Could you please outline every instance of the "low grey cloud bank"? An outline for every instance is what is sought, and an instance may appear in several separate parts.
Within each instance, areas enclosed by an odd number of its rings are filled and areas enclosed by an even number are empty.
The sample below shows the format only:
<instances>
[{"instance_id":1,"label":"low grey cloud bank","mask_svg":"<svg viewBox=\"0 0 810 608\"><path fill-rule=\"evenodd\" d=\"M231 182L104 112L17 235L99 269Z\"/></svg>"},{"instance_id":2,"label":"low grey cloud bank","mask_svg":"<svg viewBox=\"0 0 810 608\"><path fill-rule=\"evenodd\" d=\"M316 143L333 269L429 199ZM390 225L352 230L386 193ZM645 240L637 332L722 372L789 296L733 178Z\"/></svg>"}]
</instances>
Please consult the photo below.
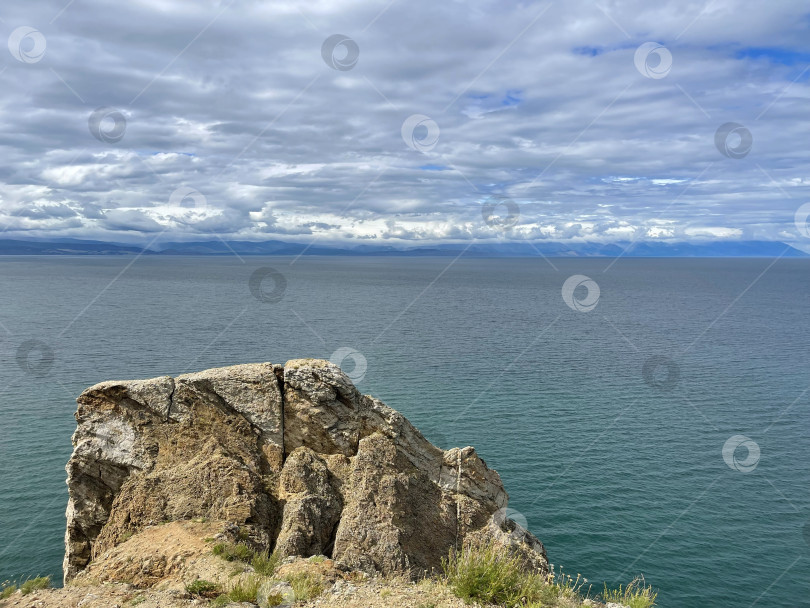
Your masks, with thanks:
<instances>
[{"instance_id":1,"label":"low grey cloud bank","mask_svg":"<svg viewBox=\"0 0 810 608\"><path fill-rule=\"evenodd\" d=\"M809 12L801 3L691 2L442 3L385 1L304 3L139 1L123 4L101 1L21 3L0 8L0 30L9 43L0 70L4 89L0 128L5 161L0 169L0 228L6 238L57 236L123 241L295 238L326 243L381 242L392 244L513 240L594 241L736 239L777 240L802 246L806 240L795 214L808 199ZM200 196L172 196L180 190Z\"/></svg>"}]
</instances>

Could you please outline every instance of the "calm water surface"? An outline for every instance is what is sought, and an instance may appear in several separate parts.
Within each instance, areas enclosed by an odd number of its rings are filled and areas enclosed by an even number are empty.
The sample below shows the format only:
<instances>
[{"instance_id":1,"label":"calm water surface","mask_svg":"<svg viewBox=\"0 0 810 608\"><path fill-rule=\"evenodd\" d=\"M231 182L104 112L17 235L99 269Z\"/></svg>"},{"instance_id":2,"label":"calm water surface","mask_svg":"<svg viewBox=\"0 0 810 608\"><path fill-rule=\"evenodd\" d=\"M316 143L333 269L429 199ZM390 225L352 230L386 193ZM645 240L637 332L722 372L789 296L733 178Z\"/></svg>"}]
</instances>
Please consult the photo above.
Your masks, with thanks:
<instances>
[{"instance_id":1,"label":"calm water surface","mask_svg":"<svg viewBox=\"0 0 810 608\"><path fill-rule=\"evenodd\" d=\"M66 494L64 465L70 455L76 395L87 386L105 379L151 377L238 363L330 356L341 347L356 349L368 360L367 372L357 386L404 413L440 448L473 444L489 465L501 472L511 503L546 545L551 561L572 574L580 573L595 584L625 582L640 573L659 590L663 608L721 606L806 606L810 600L810 321L810 261L780 259L757 280L771 260L621 260L605 272L608 260L506 259L451 259L351 258L139 258L0 257L0 466L0 580L43 573L61 579ZM561 298L562 283L574 273L591 277L600 287L599 304L589 312L572 311ZM262 302L251 294L249 280L256 269L270 266L282 273L288 284L280 302ZM42 341L54 351L51 366L34 349L24 370L19 361L20 347L31 340ZM759 457L743 448L722 450L730 437L747 436L759 449Z\"/></svg>"}]
</instances>

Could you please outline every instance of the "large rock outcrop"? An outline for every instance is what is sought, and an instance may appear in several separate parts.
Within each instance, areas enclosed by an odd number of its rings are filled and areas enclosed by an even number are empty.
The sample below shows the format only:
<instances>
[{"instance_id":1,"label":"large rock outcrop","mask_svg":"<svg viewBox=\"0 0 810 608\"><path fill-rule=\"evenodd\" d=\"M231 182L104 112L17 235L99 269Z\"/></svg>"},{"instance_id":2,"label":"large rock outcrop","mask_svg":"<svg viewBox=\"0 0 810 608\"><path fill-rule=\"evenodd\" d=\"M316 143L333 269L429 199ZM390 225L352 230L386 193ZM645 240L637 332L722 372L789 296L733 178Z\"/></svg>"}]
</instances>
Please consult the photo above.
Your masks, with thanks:
<instances>
[{"instance_id":1,"label":"large rock outcrop","mask_svg":"<svg viewBox=\"0 0 810 608\"><path fill-rule=\"evenodd\" d=\"M225 521L238 527L245 542L295 556L326 555L349 567L388 574L396 571L425 572L437 569L450 549L471 540L498 542L523 558L528 567L544 570L548 565L542 544L527 531L503 516L508 500L499 476L469 447L444 451L432 445L400 414L370 396L361 395L339 368L325 360L291 360L284 366L267 363L242 365L150 380L104 382L88 389L78 398L77 429L73 437L74 452L67 466L69 493L64 571L67 582L87 567L88 563L152 524L197 518Z\"/></svg>"}]
</instances>

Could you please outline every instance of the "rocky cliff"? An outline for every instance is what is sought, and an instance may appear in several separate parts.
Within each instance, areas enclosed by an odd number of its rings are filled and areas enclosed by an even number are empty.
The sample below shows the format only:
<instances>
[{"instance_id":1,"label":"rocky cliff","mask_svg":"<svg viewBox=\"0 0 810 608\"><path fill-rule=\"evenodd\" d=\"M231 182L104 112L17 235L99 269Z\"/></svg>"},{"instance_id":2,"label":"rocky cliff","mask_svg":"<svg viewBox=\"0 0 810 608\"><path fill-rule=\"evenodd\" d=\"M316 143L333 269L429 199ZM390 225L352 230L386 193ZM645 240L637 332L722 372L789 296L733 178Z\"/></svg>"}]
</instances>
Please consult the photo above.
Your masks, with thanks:
<instances>
[{"instance_id":1,"label":"rocky cliff","mask_svg":"<svg viewBox=\"0 0 810 608\"><path fill-rule=\"evenodd\" d=\"M247 544L285 556L326 556L341 566L366 572L419 574L436 570L451 549L471 540L494 541L520 557L528 569L547 570L544 546L531 534L504 516L508 498L499 476L469 447L443 451L429 443L403 416L372 397L360 394L345 374L329 361L306 359L279 365L268 363L241 365L179 376L129 381L107 381L89 388L78 397L77 429L73 437L74 452L67 466L69 492L64 573L69 582L101 556L111 556L119 545L150 527L169 522L223 522Z\"/></svg>"}]
</instances>

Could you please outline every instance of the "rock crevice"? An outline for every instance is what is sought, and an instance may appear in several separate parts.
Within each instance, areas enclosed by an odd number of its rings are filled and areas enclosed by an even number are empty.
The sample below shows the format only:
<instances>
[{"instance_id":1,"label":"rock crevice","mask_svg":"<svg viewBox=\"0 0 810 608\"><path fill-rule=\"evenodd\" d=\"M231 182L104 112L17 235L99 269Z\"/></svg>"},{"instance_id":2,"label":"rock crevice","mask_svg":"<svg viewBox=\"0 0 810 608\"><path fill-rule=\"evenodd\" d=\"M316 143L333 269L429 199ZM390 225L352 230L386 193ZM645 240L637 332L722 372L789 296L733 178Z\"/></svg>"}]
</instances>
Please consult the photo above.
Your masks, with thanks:
<instances>
[{"instance_id":1,"label":"rock crevice","mask_svg":"<svg viewBox=\"0 0 810 608\"><path fill-rule=\"evenodd\" d=\"M541 541L503 515L508 499L499 476L469 447L443 451L431 444L400 414L373 397L360 394L346 375L328 360L291 360L283 366L266 363L242 365L149 380L103 382L87 389L79 396L73 454L67 466L69 494L64 572L68 582L93 560L141 529L167 521L207 518L232 523L249 543L290 556L326 555L350 567L387 573L406 570L414 574L438 569L449 550L471 540L495 542L518 554L533 568L544 570L548 564Z\"/></svg>"}]
</instances>

